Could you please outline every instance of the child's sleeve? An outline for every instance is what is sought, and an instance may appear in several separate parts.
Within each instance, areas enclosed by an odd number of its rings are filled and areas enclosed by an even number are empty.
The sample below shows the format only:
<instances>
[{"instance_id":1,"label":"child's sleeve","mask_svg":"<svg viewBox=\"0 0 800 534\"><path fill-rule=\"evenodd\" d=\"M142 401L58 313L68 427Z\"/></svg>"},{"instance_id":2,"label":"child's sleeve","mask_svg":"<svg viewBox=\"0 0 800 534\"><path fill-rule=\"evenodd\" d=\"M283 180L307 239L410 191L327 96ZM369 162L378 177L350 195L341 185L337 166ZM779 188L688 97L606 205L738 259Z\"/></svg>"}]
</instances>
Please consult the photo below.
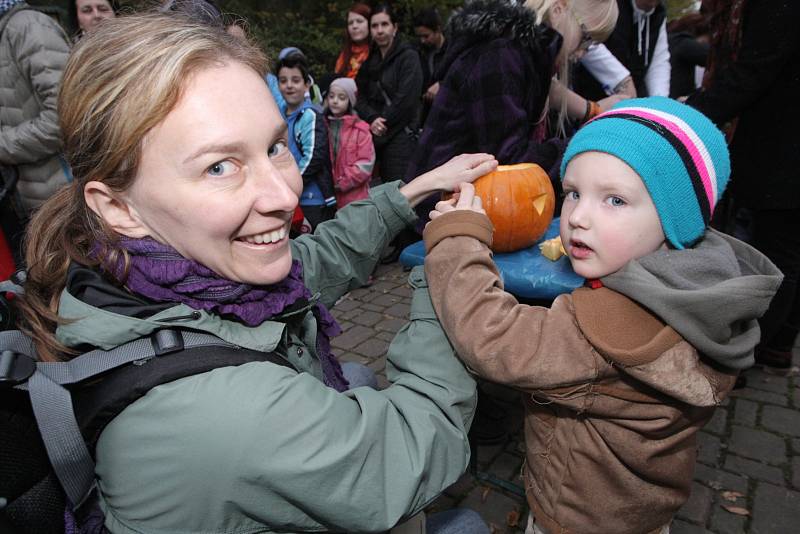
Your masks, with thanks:
<instances>
[{"instance_id":1,"label":"child's sleeve","mask_svg":"<svg viewBox=\"0 0 800 534\"><path fill-rule=\"evenodd\" d=\"M438 217L426 227L424 236L428 250L425 266L432 302L444 329L462 359L479 375L492 381L530 391L556 388L584 383L596 379L603 363L580 332L576 320L571 295L562 295L548 308L520 304L515 297L505 291L488 246L491 242L492 225L484 215L462 209Z\"/></svg>"},{"instance_id":2,"label":"child's sleeve","mask_svg":"<svg viewBox=\"0 0 800 534\"><path fill-rule=\"evenodd\" d=\"M302 148L302 164L298 162L305 185L313 180L319 187L324 197L327 205L335 204L333 185L331 178L331 168L327 129L324 118L320 114L309 108L303 112L300 144Z\"/></svg>"},{"instance_id":3,"label":"child's sleeve","mask_svg":"<svg viewBox=\"0 0 800 534\"><path fill-rule=\"evenodd\" d=\"M336 181L336 186L339 191L346 192L351 190L368 182L371 177L375 161L375 152L371 134L366 123L357 124L354 135L356 141L354 147L355 153L351 155L345 155L345 164L342 169L342 174L335 177ZM341 151L346 148L340 148Z\"/></svg>"}]
</instances>

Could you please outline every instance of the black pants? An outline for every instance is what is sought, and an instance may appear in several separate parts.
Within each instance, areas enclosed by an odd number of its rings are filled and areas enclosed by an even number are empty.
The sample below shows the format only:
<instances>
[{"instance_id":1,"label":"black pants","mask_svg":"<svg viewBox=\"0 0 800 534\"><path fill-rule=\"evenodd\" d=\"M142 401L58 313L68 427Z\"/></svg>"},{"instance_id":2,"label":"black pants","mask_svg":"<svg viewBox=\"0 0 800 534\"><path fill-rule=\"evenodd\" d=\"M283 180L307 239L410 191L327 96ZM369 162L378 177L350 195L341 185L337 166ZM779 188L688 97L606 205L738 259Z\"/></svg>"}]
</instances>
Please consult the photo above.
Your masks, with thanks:
<instances>
[{"instance_id":1,"label":"black pants","mask_svg":"<svg viewBox=\"0 0 800 534\"><path fill-rule=\"evenodd\" d=\"M752 212L753 246L767 256L784 273L784 280L765 314L759 321L761 329L761 345L766 348L782 351L790 351L800 328L800 293L798 293L798 280L800 276L800 208L791 210L758 210Z\"/></svg>"},{"instance_id":2,"label":"black pants","mask_svg":"<svg viewBox=\"0 0 800 534\"><path fill-rule=\"evenodd\" d=\"M403 180L412 152L415 147L415 143L412 139L406 132L401 130L384 143L376 143L376 160L382 183L385 183L397 180Z\"/></svg>"},{"instance_id":3,"label":"black pants","mask_svg":"<svg viewBox=\"0 0 800 534\"><path fill-rule=\"evenodd\" d=\"M336 207L320 205L302 205L303 214L311 226L313 232L320 223L332 219L335 215Z\"/></svg>"}]
</instances>

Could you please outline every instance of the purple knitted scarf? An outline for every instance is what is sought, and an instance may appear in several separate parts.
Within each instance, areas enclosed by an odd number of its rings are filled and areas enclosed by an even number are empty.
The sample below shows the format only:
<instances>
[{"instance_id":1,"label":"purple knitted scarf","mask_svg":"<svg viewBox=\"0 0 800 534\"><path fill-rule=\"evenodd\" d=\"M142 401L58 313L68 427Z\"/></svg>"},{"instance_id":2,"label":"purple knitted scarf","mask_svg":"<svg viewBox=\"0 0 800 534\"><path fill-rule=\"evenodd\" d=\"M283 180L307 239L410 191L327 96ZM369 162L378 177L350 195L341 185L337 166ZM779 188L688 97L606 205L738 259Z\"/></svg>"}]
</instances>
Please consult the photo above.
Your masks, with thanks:
<instances>
[{"instance_id":1,"label":"purple knitted scarf","mask_svg":"<svg viewBox=\"0 0 800 534\"><path fill-rule=\"evenodd\" d=\"M115 265L104 264L105 268L131 291L157 302L178 302L195 309L209 311L221 315L231 315L247 326L256 326L276 316L294 304L309 300L312 295L303 282L302 265L298 260L293 260L289 275L280 282L267 286L254 286L225 279L203 265L183 257L173 248L149 238L137 239L122 237L117 245L128 252L130 260L127 278L124 272L124 262L121 255ZM312 309L318 323L317 350L323 373L323 383L339 391L345 391L349 385L342 372L341 365L330 352L330 339L341 333L341 329L326 307L318 301ZM93 255L99 259L105 246L94 246Z\"/></svg>"}]
</instances>

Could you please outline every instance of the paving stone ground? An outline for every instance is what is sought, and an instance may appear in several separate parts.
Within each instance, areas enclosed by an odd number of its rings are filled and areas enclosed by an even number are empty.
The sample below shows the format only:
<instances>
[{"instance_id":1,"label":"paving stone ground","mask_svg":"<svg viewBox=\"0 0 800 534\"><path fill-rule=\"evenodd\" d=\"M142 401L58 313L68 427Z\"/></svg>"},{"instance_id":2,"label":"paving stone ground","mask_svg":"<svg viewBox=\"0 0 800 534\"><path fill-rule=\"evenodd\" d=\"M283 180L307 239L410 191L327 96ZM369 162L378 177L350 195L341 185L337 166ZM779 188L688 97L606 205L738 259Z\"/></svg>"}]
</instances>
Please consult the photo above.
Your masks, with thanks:
<instances>
[{"instance_id":1,"label":"paving stone ground","mask_svg":"<svg viewBox=\"0 0 800 534\"><path fill-rule=\"evenodd\" d=\"M718 533L789 534L800 533L800 376L778 377L753 368L746 372L748 386L734 392L698 436L698 456L691 496L670 527L673 534ZM506 423L511 437L502 445L477 447L477 471L466 474L430 505L432 511L461 506L478 510L496 534L523 532L528 509L521 491L520 469L523 461L523 439L520 433L522 411L514 396L498 390L497 397L511 413ZM332 310L343 329L343 334L332 340L333 350L341 360L365 363L378 374L379 388L389 385L385 377L385 353L394 334L405 324L409 310L411 291L406 282L408 274L398 263L379 267L370 286L351 291ZM795 346L794 365L800 365L800 347Z\"/></svg>"}]
</instances>

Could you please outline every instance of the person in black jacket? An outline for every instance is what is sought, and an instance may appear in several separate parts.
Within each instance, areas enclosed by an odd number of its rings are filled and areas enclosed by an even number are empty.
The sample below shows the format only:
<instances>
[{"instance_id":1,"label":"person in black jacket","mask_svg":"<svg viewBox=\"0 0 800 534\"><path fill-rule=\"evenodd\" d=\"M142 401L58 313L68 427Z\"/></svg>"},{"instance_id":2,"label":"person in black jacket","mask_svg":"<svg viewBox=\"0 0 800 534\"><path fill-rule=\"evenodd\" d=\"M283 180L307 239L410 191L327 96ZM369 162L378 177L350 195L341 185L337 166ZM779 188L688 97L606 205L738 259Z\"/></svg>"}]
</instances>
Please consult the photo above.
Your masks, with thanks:
<instances>
[{"instance_id":1,"label":"person in black jacket","mask_svg":"<svg viewBox=\"0 0 800 534\"><path fill-rule=\"evenodd\" d=\"M727 124L732 135L730 146L733 202L737 209L750 209L752 217L752 244L772 260L784 274L785 278L769 309L761 320L761 344L756 349L756 362L778 371L788 371L791 364L791 351L800 326L800 296L797 291L800 274L800 161L800 107L796 104L800 89L800 33L796 30L800 16L800 2L781 0L733 0L716 2L711 8L712 50L704 89L689 97L687 103L700 110L720 126Z\"/></svg>"},{"instance_id":2,"label":"person in black jacket","mask_svg":"<svg viewBox=\"0 0 800 534\"><path fill-rule=\"evenodd\" d=\"M415 34L419 40L419 51L423 73L423 91L422 95L423 103L420 124L424 124L425 120L439 89L439 81L443 74L438 69L447 50L447 41L445 37L441 18L436 8L430 7L422 10L416 14L413 21Z\"/></svg>"},{"instance_id":3,"label":"person in black jacket","mask_svg":"<svg viewBox=\"0 0 800 534\"><path fill-rule=\"evenodd\" d=\"M397 35L398 28L391 9L386 5L379 5L374 9L370 18L370 30L373 42L369 57L357 74L358 97L356 109L362 119L369 123L376 151L376 162L383 182L403 179L414 146L420 108L423 77L419 56L414 48Z\"/></svg>"}]
</instances>

